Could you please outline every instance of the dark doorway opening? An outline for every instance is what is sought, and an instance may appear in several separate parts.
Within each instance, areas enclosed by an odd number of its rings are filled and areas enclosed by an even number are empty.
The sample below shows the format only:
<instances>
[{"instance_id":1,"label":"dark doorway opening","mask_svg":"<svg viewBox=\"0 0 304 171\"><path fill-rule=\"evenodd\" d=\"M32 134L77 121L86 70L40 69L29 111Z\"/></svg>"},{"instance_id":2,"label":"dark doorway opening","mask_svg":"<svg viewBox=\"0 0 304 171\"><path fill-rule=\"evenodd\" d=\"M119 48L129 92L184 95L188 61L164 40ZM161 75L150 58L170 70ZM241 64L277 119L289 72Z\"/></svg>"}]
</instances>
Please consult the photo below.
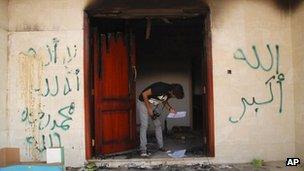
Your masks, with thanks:
<instances>
[{"instance_id":1,"label":"dark doorway opening","mask_svg":"<svg viewBox=\"0 0 304 171\"><path fill-rule=\"evenodd\" d=\"M155 82L160 81L170 83L180 83L184 88L185 96L182 100L170 99L169 102L177 111L187 111L186 117L178 119L172 119L166 118L169 111L163 109L161 118L164 135L164 146L172 151L186 149L186 153L188 157L207 156L206 130L207 118L207 104L203 103L206 94L202 90L206 82L206 69L203 65L204 24L202 15L197 17L173 19L157 19L151 20L151 26L150 33L147 33L147 20L141 20L135 23L134 27L136 50L138 76L136 86L138 96L144 88ZM153 124L151 124L148 129L151 136L150 141L155 142ZM150 143L151 148L157 149L156 143ZM159 151L156 156L166 156Z\"/></svg>"},{"instance_id":2,"label":"dark doorway opening","mask_svg":"<svg viewBox=\"0 0 304 171\"><path fill-rule=\"evenodd\" d=\"M85 18L85 65L85 78L87 81L85 86L86 128L86 157L90 158L95 155L104 155L102 150L105 146L100 134L111 136L106 143L121 142L128 140L129 144L122 143L118 151L115 145L106 148L109 153L116 153L136 148L138 141L138 124L132 120L135 118L135 100L138 96L138 92L145 86L155 81L178 82L174 77L181 79L185 84L188 97L186 107L176 101L177 105L177 110L186 110L188 117L185 122L181 121L177 122L164 119L164 133L174 145L177 141L172 138L173 133L180 133L179 137L183 142L193 135L197 137L198 146L192 146L193 148L187 150L192 151L201 150L200 156L214 156L213 102L212 87L212 74L211 47L209 15L196 16L178 17L169 18L163 17L130 19L99 17ZM104 66L107 62L105 56L102 51L107 53L109 45L114 45L121 40L125 55L129 59L123 62L128 65L121 73L127 72L127 85L125 89L129 94L128 98L123 96L123 92L115 97L108 98L103 107L96 107L96 87L106 82L101 81L98 85L93 78L105 78L99 74L107 73L114 71L111 66L119 65L114 60L118 57L113 54L113 60L108 60L114 63L108 62L109 66ZM128 122L123 129L117 128L121 125L116 122L114 127L112 122L118 117L123 115L125 116L117 120ZM103 119L103 122L95 122L101 118L96 115L103 115L112 113L116 115L111 118ZM150 79L151 75L163 77L159 79ZM107 108L103 114L97 112L106 106ZM164 77L166 73L170 73L169 80ZM114 79L119 75L119 71L116 76L109 77L109 80ZM109 125L113 131L105 131ZM189 148L181 145L175 148ZM108 71L100 68L112 68ZM101 92L100 99L105 100ZM101 61L100 57L99 53L103 53ZM117 129L121 131L114 131L115 137L112 132ZM120 139L120 134L125 137ZM122 133L126 129L129 131ZM86 37L90 37L89 41ZM122 36L119 40L119 35ZM113 53L117 50L112 50ZM165 125L166 120L167 129Z\"/></svg>"}]
</instances>

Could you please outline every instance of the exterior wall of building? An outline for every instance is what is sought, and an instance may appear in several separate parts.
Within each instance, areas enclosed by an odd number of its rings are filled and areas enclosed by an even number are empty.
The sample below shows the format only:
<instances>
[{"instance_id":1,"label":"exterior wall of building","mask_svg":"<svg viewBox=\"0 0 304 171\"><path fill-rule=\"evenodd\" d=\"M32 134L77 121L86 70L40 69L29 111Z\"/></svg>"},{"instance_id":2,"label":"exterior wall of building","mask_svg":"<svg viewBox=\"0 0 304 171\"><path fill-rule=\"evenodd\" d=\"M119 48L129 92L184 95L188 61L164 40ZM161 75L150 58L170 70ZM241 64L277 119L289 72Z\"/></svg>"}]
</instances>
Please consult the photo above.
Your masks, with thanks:
<instances>
[{"instance_id":1,"label":"exterior wall of building","mask_svg":"<svg viewBox=\"0 0 304 171\"><path fill-rule=\"evenodd\" d=\"M0 17L0 74L1 78L0 85L0 95L1 93L0 100L0 148L8 145L8 141L7 141L9 130L8 132L7 115L7 110L6 112L7 106L7 64L8 60L7 55L8 32L8 0L4 0L0 1L0 12L1 10Z\"/></svg>"},{"instance_id":2,"label":"exterior wall of building","mask_svg":"<svg viewBox=\"0 0 304 171\"><path fill-rule=\"evenodd\" d=\"M294 156L295 132L294 115L292 54L290 21L289 11L279 8L276 3L278 1L263 1L251 0L247 1L237 0L230 1L220 0L218 1L210 1L212 24L212 45L214 92L215 128L215 153L217 161L226 162L247 162L255 158L262 159L266 161L273 160L285 160L287 156ZM273 65L271 65L271 53L273 56ZM231 70L233 74L227 74L227 70ZM256 49L256 55L254 49Z\"/></svg>"},{"instance_id":3,"label":"exterior wall of building","mask_svg":"<svg viewBox=\"0 0 304 171\"><path fill-rule=\"evenodd\" d=\"M52 146L64 146L65 157L67 166L78 166L83 164L85 160L84 129L84 117L83 64L83 10L85 5L85 1L76 0L52 1L54 0L40 1L41 0L27 1L13 0L9 2L10 31L9 42L9 98L8 103L10 136L9 139L11 146L17 146L21 148L21 158L23 161L32 160L45 160L45 148Z\"/></svg>"},{"instance_id":4,"label":"exterior wall of building","mask_svg":"<svg viewBox=\"0 0 304 171\"><path fill-rule=\"evenodd\" d=\"M293 56L294 78L294 88L295 94L294 98L295 104L294 102L295 112L295 128L296 134L295 132L296 138L296 154L303 159L304 159L304 132L303 128L304 122L304 105L303 107L304 99L303 95L304 85L304 76L302 75L304 66L304 62L303 58L304 54L303 48L304 50L304 31L303 33L304 27L303 19L304 17L304 4L302 3L296 10L292 12L292 34Z\"/></svg>"},{"instance_id":5,"label":"exterior wall of building","mask_svg":"<svg viewBox=\"0 0 304 171\"><path fill-rule=\"evenodd\" d=\"M212 30L212 43L215 125L215 160L219 162L248 162L254 158L268 160L284 160L295 153L295 127L293 73L291 37L291 21L289 13L277 7L275 1L237 0L220 0L210 1ZM83 95L83 32L83 10L86 4L86 0L64 0L60 1L46 0L33 0L29 1L11 0L9 4L9 75L8 85L9 91L8 107L9 123L9 145L21 147L22 160L44 159L45 147L61 145L65 147L66 166L79 166L85 161ZM233 74L227 74L227 70L231 70ZM300 87L296 93L300 94Z\"/></svg>"}]
</instances>

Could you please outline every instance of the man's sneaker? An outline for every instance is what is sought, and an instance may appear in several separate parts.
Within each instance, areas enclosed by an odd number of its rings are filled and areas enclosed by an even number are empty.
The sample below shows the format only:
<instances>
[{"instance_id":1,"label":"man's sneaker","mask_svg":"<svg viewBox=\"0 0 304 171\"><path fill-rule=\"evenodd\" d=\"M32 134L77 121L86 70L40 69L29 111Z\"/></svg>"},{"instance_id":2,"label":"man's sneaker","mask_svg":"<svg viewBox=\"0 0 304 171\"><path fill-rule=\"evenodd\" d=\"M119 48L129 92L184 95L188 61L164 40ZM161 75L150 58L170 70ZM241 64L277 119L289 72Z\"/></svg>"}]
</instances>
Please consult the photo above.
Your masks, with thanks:
<instances>
[{"instance_id":1,"label":"man's sneaker","mask_svg":"<svg viewBox=\"0 0 304 171\"><path fill-rule=\"evenodd\" d=\"M141 157L148 157L152 154L145 152L147 151L141 151L140 154Z\"/></svg>"}]
</instances>

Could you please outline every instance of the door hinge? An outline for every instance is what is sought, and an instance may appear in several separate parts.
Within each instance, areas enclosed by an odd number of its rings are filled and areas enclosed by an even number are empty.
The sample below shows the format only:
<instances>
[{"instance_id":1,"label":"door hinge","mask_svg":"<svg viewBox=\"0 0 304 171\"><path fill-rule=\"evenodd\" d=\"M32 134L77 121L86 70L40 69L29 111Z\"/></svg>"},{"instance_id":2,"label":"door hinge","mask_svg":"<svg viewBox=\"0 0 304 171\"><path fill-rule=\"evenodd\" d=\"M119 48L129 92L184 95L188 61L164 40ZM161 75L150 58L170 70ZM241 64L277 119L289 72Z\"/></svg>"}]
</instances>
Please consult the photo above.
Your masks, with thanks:
<instances>
[{"instance_id":1,"label":"door hinge","mask_svg":"<svg viewBox=\"0 0 304 171\"><path fill-rule=\"evenodd\" d=\"M95 93L94 89L91 90L91 95L94 95Z\"/></svg>"},{"instance_id":2,"label":"door hinge","mask_svg":"<svg viewBox=\"0 0 304 171\"><path fill-rule=\"evenodd\" d=\"M206 95L206 86L204 85L202 89L204 95L205 93Z\"/></svg>"},{"instance_id":3,"label":"door hinge","mask_svg":"<svg viewBox=\"0 0 304 171\"><path fill-rule=\"evenodd\" d=\"M94 147L95 145L95 140L93 138L91 141L92 146Z\"/></svg>"},{"instance_id":4,"label":"door hinge","mask_svg":"<svg viewBox=\"0 0 304 171\"><path fill-rule=\"evenodd\" d=\"M203 139L205 140L203 140L205 145L206 143L207 145L207 137L205 135Z\"/></svg>"}]
</instances>

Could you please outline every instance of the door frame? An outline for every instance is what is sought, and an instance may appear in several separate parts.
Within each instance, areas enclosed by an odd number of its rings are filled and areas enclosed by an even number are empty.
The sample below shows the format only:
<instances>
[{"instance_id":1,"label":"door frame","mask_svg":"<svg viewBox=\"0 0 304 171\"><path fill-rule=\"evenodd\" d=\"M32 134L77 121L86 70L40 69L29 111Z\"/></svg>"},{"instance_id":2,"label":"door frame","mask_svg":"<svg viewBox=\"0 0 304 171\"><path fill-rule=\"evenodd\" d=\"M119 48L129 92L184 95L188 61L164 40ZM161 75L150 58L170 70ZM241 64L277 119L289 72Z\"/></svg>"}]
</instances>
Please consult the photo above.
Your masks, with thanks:
<instances>
[{"instance_id":1,"label":"door frame","mask_svg":"<svg viewBox=\"0 0 304 171\"><path fill-rule=\"evenodd\" d=\"M90 48L91 44L90 21L90 17L87 11L84 11L84 30L83 34L84 46L83 56L84 64L84 98L84 115L85 137L85 152L86 160L91 159L94 155L94 145L92 139L94 138L93 129L94 118L93 111L92 86L92 62ZM207 83L206 87L207 91L207 121L208 121L207 125L208 129L207 138L207 157L215 157L215 153L214 120L214 110L213 89L213 85L212 52L211 27L210 10L208 9L204 11L201 15L205 18L203 22L205 27L204 26L205 35L204 40L205 38L205 45L204 49L206 53L204 54L206 58L207 72ZM182 15L179 14L175 16Z\"/></svg>"}]
</instances>

